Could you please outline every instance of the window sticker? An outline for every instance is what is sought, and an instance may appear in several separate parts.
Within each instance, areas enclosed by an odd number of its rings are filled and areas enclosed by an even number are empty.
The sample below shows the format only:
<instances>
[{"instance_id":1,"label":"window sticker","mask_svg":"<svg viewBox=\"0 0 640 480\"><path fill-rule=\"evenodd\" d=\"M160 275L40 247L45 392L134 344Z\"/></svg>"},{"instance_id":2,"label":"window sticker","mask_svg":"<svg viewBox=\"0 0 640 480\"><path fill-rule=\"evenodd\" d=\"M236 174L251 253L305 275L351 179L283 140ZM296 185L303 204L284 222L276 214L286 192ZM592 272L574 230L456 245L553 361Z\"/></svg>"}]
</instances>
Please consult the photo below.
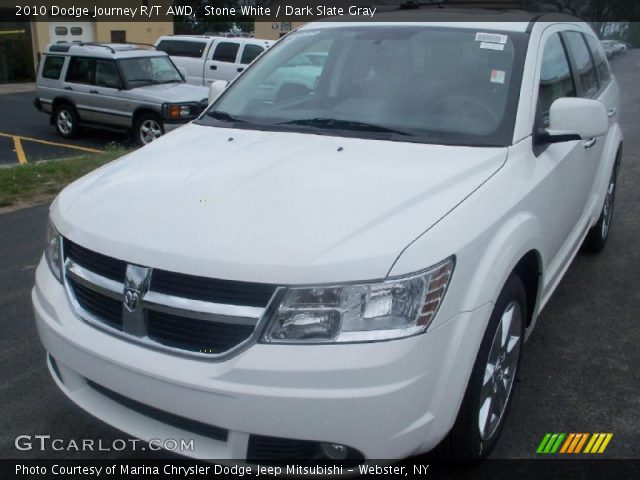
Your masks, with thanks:
<instances>
[{"instance_id":1,"label":"window sticker","mask_svg":"<svg viewBox=\"0 0 640 480\"><path fill-rule=\"evenodd\" d=\"M488 33L478 32L475 39L476 41L502 44L506 44L508 39L507 35L502 34Z\"/></svg>"},{"instance_id":2,"label":"window sticker","mask_svg":"<svg viewBox=\"0 0 640 480\"><path fill-rule=\"evenodd\" d=\"M505 46L504 44L495 43L481 42L480 44L480 48L484 49L488 49L500 51L503 51Z\"/></svg>"},{"instance_id":3,"label":"window sticker","mask_svg":"<svg viewBox=\"0 0 640 480\"><path fill-rule=\"evenodd\" d=\"M506 73L504 70L492 69L491 72L490 79L491 83L493 83L504 84L505 82L506 77Z\"/></svg>"}]
</instances>

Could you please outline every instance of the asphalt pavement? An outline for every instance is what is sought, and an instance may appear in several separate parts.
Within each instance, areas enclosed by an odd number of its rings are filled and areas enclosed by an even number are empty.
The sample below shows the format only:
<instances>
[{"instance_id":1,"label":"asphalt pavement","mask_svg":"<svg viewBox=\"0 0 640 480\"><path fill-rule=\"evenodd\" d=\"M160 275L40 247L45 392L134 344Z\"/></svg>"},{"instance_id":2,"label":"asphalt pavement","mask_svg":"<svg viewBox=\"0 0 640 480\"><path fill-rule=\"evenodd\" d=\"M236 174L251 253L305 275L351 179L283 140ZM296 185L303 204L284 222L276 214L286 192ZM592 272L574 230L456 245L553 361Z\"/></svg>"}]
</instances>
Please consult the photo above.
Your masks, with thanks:
<instances>
[{"instance_id":1,"label":"asphalt pavement","mask_svg":"<svg viewBox=\"0 0 640 480\"><path fill-rule=\"evenodd\" d=\"M621 121L625 134L624 157L619 180L615 214L608 246L600 255L578 255L539 319L537 326L525 348L522 368L506 426L492 457L514 459L537 458L536 449L546 432L611 432L614 436L601 458L640 458L640 324L636 308L640 303L640 251L638 247L640 207L640 109L640 49L613 61L613 67L622 91ZM150 458L151 452L95 452L89 455L73 451L18 451L14 446L15 436L23 434L46 434L66 440L88 438L110 443L126 436L80 410L58 391L45 366L45 353L37 338L30 301L35 267L43 250L47 209L44 205L0 215L0 397L3 401L0 416L0 458L141 458ZM45 117L40 116L36 130L29 131L29 135L51 135ZM26 114L14 123L24 129L31 119ZM15 98L16 106L25 99Z\"/></svg>"},{"instance_id":2,"label":"asphalt pavement","mask_svg":"<svg viewBox=\"0 0 640 480\"><path fill-rule=\"evenodd\" d=\"M66 140L58 136L54 128L49 121L49 115L38 111L34 105L35 91L26 91L17 88L12 91L8 89L0 89L0 165L11 165L21 163L64 158L92 151L100 151L112 145L131 146L131 138L128 134L88 128L83 128L77 138ZM23 162L16 150L15 139L19 138L24 155Z\"/></svg>"}]
</instances>

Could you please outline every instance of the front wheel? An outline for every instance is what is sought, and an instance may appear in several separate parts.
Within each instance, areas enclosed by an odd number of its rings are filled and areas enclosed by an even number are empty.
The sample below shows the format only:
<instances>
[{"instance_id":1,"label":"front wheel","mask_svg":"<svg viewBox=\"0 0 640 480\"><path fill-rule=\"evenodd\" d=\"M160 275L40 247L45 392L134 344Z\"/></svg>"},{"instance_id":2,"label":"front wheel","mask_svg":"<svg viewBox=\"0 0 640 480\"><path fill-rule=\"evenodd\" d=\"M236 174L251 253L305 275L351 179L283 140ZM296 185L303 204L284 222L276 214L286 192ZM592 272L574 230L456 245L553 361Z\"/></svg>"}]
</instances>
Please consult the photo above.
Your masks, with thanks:
<instances>
[{"instance_id":1,"label":"front wheel","mask_svg":"<svg viewBox=\"0 0 640 480\"><path fill-rule=\"evenodd\" d=\"M604 249L607 241L612 221L615 199L617 179L619 167L619 159L617 159L612 171L606 191L604 204L601 213L597 222L588 232L583 244L583 250L590 253L599 253Z\"/></svg>"},{"instance_id":2,"label":"front wheel","mask_svg":"<svg viewBox=\"0 0 640 480\"><path fill-rule=\"evenodd\" d=\"M149 114L145 114L140 117L136 123L134 131L135 140L142 145L146 145L154 141L164 134L164 130L161 119L157 115Z\"/></svg>"},{"instance_id":3,"label":"front wheel","mask_svg":"<svg viewBox=\"0 0 640 480\"><path fill-rule=\"evenodd\" d=\"M79 128L79 118L74 108L65 102L57 107L54 112L54 122L57 133L63 138L68 139L75 137L77 135Z\"/></svg>"},{"instance_id":4,"label":"front wheel","mask_svg":"<svg viewBox=\"0 0 640 480\"><path fill-rule=\"evenodd\" d=\"M512 274L503 288L494 307L477 356L459 413L453 428L437 449L436 455L450 459L478 460L486 457L496 444L504 425L511 399L521 357L527 306L525 289L521 280L516 274Z\"/></svg>"}]
</instances>

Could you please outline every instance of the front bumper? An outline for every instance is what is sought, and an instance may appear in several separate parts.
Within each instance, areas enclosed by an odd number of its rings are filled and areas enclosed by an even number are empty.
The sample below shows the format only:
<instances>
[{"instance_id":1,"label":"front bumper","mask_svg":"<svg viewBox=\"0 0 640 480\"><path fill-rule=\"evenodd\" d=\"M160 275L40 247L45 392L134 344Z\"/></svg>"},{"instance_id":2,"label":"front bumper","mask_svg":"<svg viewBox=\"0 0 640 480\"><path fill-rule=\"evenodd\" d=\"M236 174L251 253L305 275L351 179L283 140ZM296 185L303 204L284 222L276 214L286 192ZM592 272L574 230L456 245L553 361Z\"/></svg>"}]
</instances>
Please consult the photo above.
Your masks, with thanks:
<instances>
[{"instance_id":1,"label":"front bumper","mask_svg":"<svg viewBox=\"0 0 640 480\"><path fill-rule=\"evenodd\" d=\"M188 119L190 120L180 121L172 121L164 120L163 124L164 132L166 133L170 132L190 123L193 119Z\"/></svg>"},{"instance_id":2,"label":"front bumper","mask_svg":"<svg viewBox=\"0 0 640 480\"><path fill-rule=\"evenodd\" d=\"M339 443L355 449L369 459L393 459L427 451L435 446L451 428L461 401L482 332L490 311L490 305L456 316L440 327L420 336L395 341L344 345L254 345L231 359L216 362L177 356L149 349L118 339L83 322L72 311L63 289L42 260L38 268L32 296L39 337L56 364L49 367L59 388L79 406L107 423L140 439L194 439L194 450L180 453L200 459L247 459L250 437L255 435L319 442ZM156 410L228 431L224 438L153 418L95 388L93 384Z\"/></svg>"}]
</instances>

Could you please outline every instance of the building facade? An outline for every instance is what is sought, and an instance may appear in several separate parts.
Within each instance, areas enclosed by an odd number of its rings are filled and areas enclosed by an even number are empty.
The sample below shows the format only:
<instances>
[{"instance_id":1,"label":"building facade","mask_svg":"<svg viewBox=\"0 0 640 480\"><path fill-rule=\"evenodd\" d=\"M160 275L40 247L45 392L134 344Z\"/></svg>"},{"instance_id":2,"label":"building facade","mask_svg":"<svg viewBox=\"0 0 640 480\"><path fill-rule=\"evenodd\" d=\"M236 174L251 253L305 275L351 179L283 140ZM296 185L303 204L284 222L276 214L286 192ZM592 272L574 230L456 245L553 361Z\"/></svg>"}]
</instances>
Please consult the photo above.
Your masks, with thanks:
<instances>
[{"instance_id":1,"label":"building facade","mask_svg":"<svg viewBox=\"0 0 640 480\"><path fill-rule=\"evenodd\" d=\"M16 83L33 81L40 56L48 44L59 42L109 42L120 43L129 42L154 44L160 36L174 33L173 19L169 18L164 21L141 21L133 22L98 21L88 18L51 18L35 17L25 17L25 21L17 21L14 15L15 7L11 8L0 8L0 83ZM109 0L97 0L92 3L102 7L115 3ZM168 6L172 0L155 0L154 4ZM58 4L63 5L68 2L61 0Z\"/></svg>"}]
</instances>

